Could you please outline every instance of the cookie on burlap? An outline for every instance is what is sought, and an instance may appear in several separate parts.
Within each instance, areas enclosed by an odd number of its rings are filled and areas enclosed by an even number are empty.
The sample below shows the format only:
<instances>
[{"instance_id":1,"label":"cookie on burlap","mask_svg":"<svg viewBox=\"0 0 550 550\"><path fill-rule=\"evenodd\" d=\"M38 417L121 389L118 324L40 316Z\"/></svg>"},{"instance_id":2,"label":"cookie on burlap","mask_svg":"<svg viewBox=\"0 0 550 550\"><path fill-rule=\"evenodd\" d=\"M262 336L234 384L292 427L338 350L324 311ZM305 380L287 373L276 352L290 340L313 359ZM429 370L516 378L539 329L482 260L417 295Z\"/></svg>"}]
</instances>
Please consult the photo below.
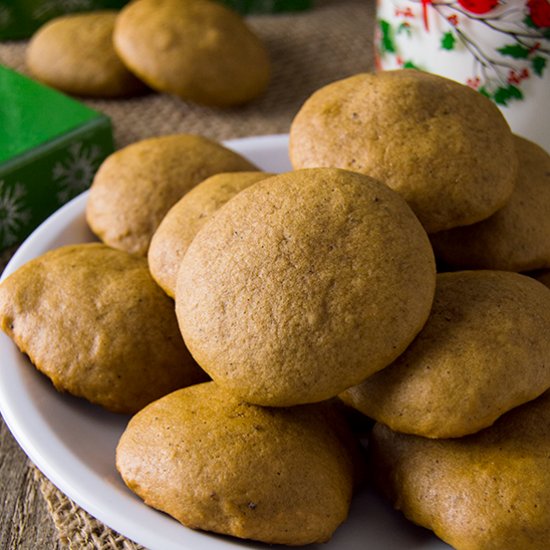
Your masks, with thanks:
<instances>
[{"instance_id":1,"label":"cookie on burlap","mask_svg":"<svg viewBox=\"0 0 550 550\"><path fill-rule=\"evenodd\" d=\"M211 175L222 172L256 170L255 166L238 154L213 141L197 135L180 134L147 139L132 144L110 155L101 165L93 180L86 209L86 218L92 230L103 242L115 248L141 255L146 255L152 236L168 210L190 189Z\"/></svg>"},{"instance_id":2,"label":"cookie on burlap","mask_svg":"<svg viewBox=\"0 0 550 550\"><path fill-rule=\"evenodd\" d=\"M397 431L433 438L457 437L476 432L490 425L505 412L539 396L550 387L550 291L533 278L510 272L486 271L469 271L439 274L432 312L425 326L411 345L393 364L340 396L346 403Z\"/></svg>"},{"instance_id":3,"label":"cookie on burlap","mask_svg":"<svg viewBox=\"0 0 550 550\"><path fill-rule=\"evenodd\" d=\"M27 263L0 284L0 326L14 341L21 351L27 354L36 368L50 378L56 389L81 397L115 412L134 413L152 401L176 389L203 381L208 378L192 359L183 342L179 333L172 302L151 278L145 259L112 249L100 243L61 246Z\"/></svg>"},{"instance_id":4,"label":"cookie on burlap","mask_svg":"<svg viewBox=\"0 0 550 550\"><path fill-rule=\"evenodd\" d=\"M266 90L270 76L270 64L267 52L261 41L238 14L214 1L178 0L136 0L122 10L116 24L114 35L114 43L116 50L127 66L154 89L176 95L185 100L215 106L226 107L241 104L253 99Z\"/></svg>"},{"instance_id":5,"label":"cookie on burlap","mask_svg":"<svg viewBox=\"0 0 550 550\"><path fill-rule=\"evenodd\" d=\"M293 120L290 132L290 156L294 168L333 166L367 174L381 181L401 194L409 204L429 233L477 222L488 217L505 204L513 191L516 179L517 161L512 133L500 111L490 100L466 86L439 76L414 70L399 70L374 74L363 73L333 83L317 91L307 100Z\"/></svg>"},{"instance_id":6,"label":"cookie on burlap","mask_svg":"<svg viewBox=\"0 0 550 550\"><path fill-rule=\"evenodd\" d=\"M431 236L436 256L450 266L457 268L488 269L498 269L514 271L527 271L550 267L550 155L539 146L519 136L515 136L515 141L519 164L516 188L505 206L489 218L476 224L437 233Z\"/></svg>"},{"instance_id":7,"label":"cookie on burlap","mask_svg":"<svg viewBox=\"0 0 550 550\"><path fill-rule=\"evenodd\" d=\"M434 260L426 233L408 206L397 193L369 177L343 170L327 168L295 171L265 179L242 191L217 211L198 233L186 252L179 269L176 287L176 312L184 339L195 359L216 381L249 402L261 405L285 406L318 401L334 396L386 366L402 353L424 324L431 308L435 284Z\"/></svg>"},{"instance_id":8,"label":"cookie on burlap","mask_svg":"<svg viewBox=\"0 0 550 550\"><path fill-rule=\"evenodd\" d=\"M153 403L133 417L117 446L116 465L126 484L149 505L169 514L188 527L277 544L301 545L327 541L347 516L353 488L353 465L340 433L348 428L330 403L275 409L254 406L235 398L214 383L210 382L175 392Z\"/></svg>"},{"instance_id":9,"label":"cookie on burlap","mask_svg":"<svg viewBox=\"0 0 550 550\"><path fill-rule=\"evenodd\" d=\"M31 74L41 81L53 87L71 94L93 97L107 97L128 96L145 90L146 86L126 68L114 50L112 38L117 12L113 11L98 11L93 13L72 14L59 17L45 24L34 34L27 49L26 62Z\"/></svg>"},{"instance_id":10,"label":"cookie on burlap","mask_svg":"<svg viewBox=\"0 0 550 550\"><path fill-rule=\"evenodd\" d=\"M491 427L476 434L457 439L431 440L416 436L395 433L383 425L377 424L372 432L369 447L372 457L373 478L383 494L412 521L434 531L438 536L454 548L462 550L547 550L550 537L550 400L550 391L536 400L508 412Z\"/></svg>"},{"instance_id":11,"label":"cookie on burlap","mask_svg":"<svg viewBox=\"0 0 550 550\"><path fill-rule=\"evenodd\" d=\"M202 182L179 200L170 210L164 218L153 236L148 253L149 268L153 277L169 296L174 297L175 293L177 269L187 249L197 232L208 220L214 212L239 192L253 184L272 175L264 172L234 172L214 175Z\"/></svg>"}]
</instances>

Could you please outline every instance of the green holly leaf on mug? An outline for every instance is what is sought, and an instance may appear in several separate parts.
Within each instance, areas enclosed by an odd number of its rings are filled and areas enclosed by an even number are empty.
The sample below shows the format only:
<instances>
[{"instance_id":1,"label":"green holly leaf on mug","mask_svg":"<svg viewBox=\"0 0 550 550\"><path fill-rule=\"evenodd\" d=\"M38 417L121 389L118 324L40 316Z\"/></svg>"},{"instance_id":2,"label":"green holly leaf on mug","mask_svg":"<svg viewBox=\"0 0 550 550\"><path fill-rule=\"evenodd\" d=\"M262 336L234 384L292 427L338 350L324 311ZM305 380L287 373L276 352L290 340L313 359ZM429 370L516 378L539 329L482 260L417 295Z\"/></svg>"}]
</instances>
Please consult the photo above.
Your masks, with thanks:
<instances>
[{"instance_id":1,"label":"green holly leaf on mug","mask_svg":"<svg viewBox=\"0 0 550 550\"><path fill-rule=\"evenodd\" d=\"M441 48L445 50L453 50L456 42L456 39L452 32L446 32L443 36L441 40Z\"/></svg>"},{"instance_id":2,"label":"green holly leaf on mug","mask_svg":"<svg viewBox=\"0 0 550 550\"><path fill-rule=\"evenodd\" d=\"M516 59L526 59L530 53L530 49L526 47L519 44L509 44L497 49L498 52L505 56L509 56Z\"/></svg>"},{"instance_id":3,"label":"green holly leaf on mug","mask_svg":"<svg viewBox=\"0 0 550 550\"><path fill-rule=\"evenodd\" d=\"M495 103L502 105L507 105L510 100L515 99L519 100L523 99L523 94L519 88L511 84L505 87L500 87L495 91L494 95L494 99Z\"/></svg>"},{"instance_id":4,"label":"green holly leaf on mug","mask_svg":"<svg viewBox=\"0 0 550 550\"><path fill-rule=\"evenodd\" d=\"M490 99L492 99L492 96L490 92L483 86L481 86L478 90L479 93Z\"/></svg>"},{"instance_id":5,"label":"green holly leaf on mug","mask_svg":"<svg viewBox=\"0 0 550 550\"><path fill-rule=\"evenodd\" d=\"M397 34L405 33L406 35L410 37L412 33L411 31L410 24L406 22L402 22L398 27L397 30Z\"/></svg>"},{"instance_id":6,"label":"green holly leaf on mug","mask_svg":"<svg viewBox=\"0 0 550 550\"><path fill-rule=\"evenodd\" d=\"M393 38L392 33L392 28L389 22L385 20L379 20L379 25L381 32L381 36L380 47L382 52L396 53L396 49Z\"/></svg>"},{"instance_id":7,"label":"green holly leaf on mug","mask_svg":"<svg viewBox=\"0 0 550 550\"><path fill-rule=\"evenodd\" d=\"M544 76L543 75L543 72L546 66L547 61L544 57L540 56L536 56L531 60L532 62L532 66L534 73L540 77Z\"/></svg>"},{"instance_id":8,"label":"green holly leaf on mug","mask_svg":"<svg viewBox=\"0 0 550 550\"><path fill-rule=\"evenodd\" d=\"M527 27L536 29L537 27L532 20L533 19L529 16L531 15L526 15L524 19L523 18L523 22Z\"/></svg>"}]
</instances>

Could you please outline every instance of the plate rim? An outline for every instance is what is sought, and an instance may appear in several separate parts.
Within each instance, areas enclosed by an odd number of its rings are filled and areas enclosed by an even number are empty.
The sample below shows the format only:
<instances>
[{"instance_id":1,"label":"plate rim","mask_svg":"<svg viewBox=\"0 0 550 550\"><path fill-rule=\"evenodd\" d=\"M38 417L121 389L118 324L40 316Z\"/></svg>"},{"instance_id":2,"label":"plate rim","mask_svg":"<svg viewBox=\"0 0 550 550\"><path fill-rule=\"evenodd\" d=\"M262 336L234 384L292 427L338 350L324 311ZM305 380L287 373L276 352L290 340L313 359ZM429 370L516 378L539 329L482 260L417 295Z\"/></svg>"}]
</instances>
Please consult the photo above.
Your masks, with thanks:
<instances>
[{"instance_id":1,"label":"plate rim","mask_svg":"<svg viewBox=\"0 0 550 550\"><path fill-rule=\"evenodd\" d=\"M19 378L36 376L35 369L16 367L11 369L0 368L0 411L8 428L25 453L36 466L58 489L92 516L123 536L152 550L214 550L247 549L272 550L287 548L195 530L185 527L169 516L148 506L127 488L112 488L112 492L105 496L86 489L90 482L79 478L79 471L95 480L99 478L100 472L90 469L89 465L74 457L71 449L45 421L42 414L38 420L45 430L40 434L40 426L34 427L31 434L24 428L29 419L20 418L10 405L18 385L24 385ZM71 223L84 214L87 190L59 209L33 231L17 250L0 276L0 282L30 259L53 247L35 242L44 233L52 232L48 236L52 241ZM268 165L270 151L276 156L282 154L284 149L288 159L288 134L268 134L228 140L219 142L245 156L258 154ZM65 452L71 452L70 460L73 468L77 463L77 469L67 477L63 464L63 459L48 460L51 450L44 453L44 437L48 435L48 430ZM21 360L21 354L11 339L0 330L0 364L10 360L10 355ZM451 548L439 540L435 540L422 529L417 545L415 540L414 548L441 550ZM381 507L368 495L356 495L355 500L362 497L372 513L374 506ZM361 539L357 547L356 534L346 535L344 546L348 548L347 538L351 535L353 548L364 548L365 540ZM391 518L393 531L400 530L401 523L411 524L399 515L399 519ZM398 542L390 542L389 546L384 546L384 550L402 550L405 546ZM341 529L338 529L329 544L335 543L334 549L342 547L337 541ZM36 404L29 399L25 409L38 411ZM378 549L380 542L375 532L371 541ZM385 519L373 528L378 531L389 520ZM104 508L105 500L114 497L114 503ZM16 383L15 388L9 386L10 375ZM322 548L321 545L308 545L307 549ZM384 528L384 532L393 538L395 534ZM361 526L364 511L361 503ZM147 524L152 521L155 531ZM384 508L390 509L389 504L383 503ZM123 484L118 475L117 484ZM120 508L115 507L117 502L121 503Z\"/></svg>"},{"instance_id":2,"label":"plate rim","mask_svg":"<svg viewBox=\"0 0 550 550\"><path fill-rule=\"evenodd\" d=\"M159 540L140 528L142 524L111 507L106 511L100 507L95 497L87 494L74 475L63 475L60 466L61 459L51 460L51 451L45 449L44 437L37 437L25 427L28 422L13 408L9 385L5 380L10 377L1 368L0 377L0 412L9 430L26 455L41 472L63 493L88 513L115 531L132 540L149 548L156 548L160 550L201 548L205 550L220 550L224 548L243 548L266 547L248 541L228 538L178 525L186 529L186 539L177 544L170 540ZM84 214L86 202L90 191L86 190L59 208L31 232L18 248L0 275L0 283L29 260L38 255L34 249L45 247L40 245L40 237L49 233L55 234ZM245 156L272 150L286 148L288 143L288 134L267 134L219 141L225 146ZM9 362L10 355L20 354L14 343L4 333L0 331L0 362ZM155 509L147 507L149 511L160 514L171 523L177 521ZM78 469L87 469L84 464L80 464ZM77 463L71 463L72 469ZM137 502L143 506L148 506L141 502Z\"/></svg>"}]
</instances>

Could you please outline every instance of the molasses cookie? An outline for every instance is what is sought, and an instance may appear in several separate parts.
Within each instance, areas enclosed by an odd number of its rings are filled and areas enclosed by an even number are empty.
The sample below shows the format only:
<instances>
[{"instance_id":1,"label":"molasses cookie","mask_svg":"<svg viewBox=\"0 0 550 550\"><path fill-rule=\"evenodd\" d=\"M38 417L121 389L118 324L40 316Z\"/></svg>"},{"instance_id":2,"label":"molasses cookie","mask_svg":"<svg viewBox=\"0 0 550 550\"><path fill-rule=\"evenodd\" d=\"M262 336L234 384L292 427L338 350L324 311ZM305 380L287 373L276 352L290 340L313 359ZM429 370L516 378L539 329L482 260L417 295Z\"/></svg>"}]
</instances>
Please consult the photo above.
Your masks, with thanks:
<instances>
[{"instance_id":1,"label":"molasses cookie","mask_svg":"<svg viewBox=\"0 0 550 550\"><path fill-rule=\"evenodd\" d=\"M102 163L92 183L86 210L86 218L91 228L102 241L115 248L141 255L146 255L152 236L168 210L190 189L211 175L221 172L256 170L255 166L238 154L213 141L197 135L179 134L142 140L113 153Z\"/></svg>"},{"instance_id":2,"label":"molasses cookie","mask_svg":"<svg viewBox=\"0 0 550 550\"><path fill-rule=\"evenodd\" d=\"M50 378L56 389L81 397L115 412L134 413L152 401L178 388L203 381L208 378L191 358L180 336L172 302L155 283L148 272L146 259L111 249L99 242L61 247L30 261L0 284L0 327L11 337L22 352L27 354L36 368Z\"/></svg>"},{"instance_id":3,"label":"molasses cookie","mask_svg":"<svg viewBox=\"0 0 550 550\"><path fill-rule=\"evenodd\" d=\"M186 100L208 105L225 107L245 103L260 95L267 87L270 75L270 64L267 52L260 39L255 35L238 14L214 1L200 0L136 0L123 9L117 21L114 36L114 44L118 53L128 67L154 89L176 95Z\"/></svg>"},{"instance_id":4,"label":"molasses cookie","mask_svg":"<svg viewBox=\"0 0 550 550\"><path fill-rule=\"evenodd\" d=\"M204 225L214 212L239 192L253 184L272 175L264 172L234 172L214 175L198 185L177 202L166 215L153 236L148 253L149 268L153 277L169 296L174 297L177 271L182 258L198 230Z\"/></svg>"},{"instance_id":5,"label":"molasses cookie","mask_svg":"<svg viewBox=\"0 0 550 550\"><path fill-rule=\"evenodd\" d=\"M31 73L39 80L53 87L71 94L93 97L113 97L130 95L145 90L145 85L125 67L114 50L112 38L117 12L113 11L99 11L88 13L64 15L47 23L36 32L28 46L26 62Z\"/></svg>"},{"instance_id":6,"label":"molasses cookie","mask_svg":"<svg viewBox=\"0 0 550 550\"><path fill-rule=\"evenodd\" d=\"M550 290L530 277L509 272L485 271L471 271L439 274L432 312L422 331L404 353L390 366L342 394L343 401L397 431L433 438L458 437L475 432L490 425L505 412L540 395L550 387Z\"/></svg>"},{"instance_id":7,"label":"molasses cookie","mask_svg":"<svg viewBox=\"0 0 550 550\"><path fill-rule=\"evenodd\" d=\"M334 396L386 366L402 353L423 326L431 307L435 283L435 271L432 250L424 230L404 200L389 188L367 176L342 170L326 168L294 171L263 180L242 191L218 210L196 235L180 264L176 287L176 310L182 334L194 358L217 382L249 402L261 405L285 406L318 401Z\"/></svg>"},{"instance_id":8,"label":"molasses cookie","mask_svg":"<svg viewBox=\"0 0 550 550\"><path fill-rule=\"evenodd\" d=\"M436 440L396 433L381 424L376 425L371 436L369 447L372 457L373 476L382 493L412 521L434 531L438 536L454 548L462 550L496 550L511 549L547 550L550 537L550 392L548 392L536 400L517 408L500 418L492 427L473 435L458 439Z\"/></svg>"},{"instance_id":9,"label":"molasses cookie","mask_svg":"<svg viewBox=\"0 0 550 550\"><path fill-rule=\"evenodd\" d=\"M341 432L346 429L343 418L336 419L337 412L327 403L283 409L264 408L248 404L232 396L214 383L210 382L174 392L148 406L131 420L118 445L116 456L117 467L127 485L149 505L167 513L188 527L277 544L301 545L326 541L347 516L353 488L353 464L341 439Z\"/></svg>"},{"instance_id":10,"label":"molasses cookie","mask_svg":"<svg viewBox=\"0 0 550 550\"><path fill-rule=\"evenodd\" d=\"M466 86L439 76L415 70L359 74L333 83L317 91L307 100L293 120L290 132L290 155L294 168L304 168L330 166L356 171L376 178L401 194L409 204L429 233L477 222L490 216L505 204L513 191L516 179L517 161L512 133L500 111L490 100Z\"/></svg>"},{"instance_id":11,"label":"molasses cookie","mask_svg":"<svg viewBox=\"0 0 550 550\"><path fill-rule=\"evenodd\" d=\"M478 223L437 233L431 236L433 246L437 256L447 264L455 268L496 269L515 271L527 271L550 267L550 155L539 146L519 136L515 136L515 141L519 164L516 188L505 206L489 218Z\"/></svg>"}]
</instances>

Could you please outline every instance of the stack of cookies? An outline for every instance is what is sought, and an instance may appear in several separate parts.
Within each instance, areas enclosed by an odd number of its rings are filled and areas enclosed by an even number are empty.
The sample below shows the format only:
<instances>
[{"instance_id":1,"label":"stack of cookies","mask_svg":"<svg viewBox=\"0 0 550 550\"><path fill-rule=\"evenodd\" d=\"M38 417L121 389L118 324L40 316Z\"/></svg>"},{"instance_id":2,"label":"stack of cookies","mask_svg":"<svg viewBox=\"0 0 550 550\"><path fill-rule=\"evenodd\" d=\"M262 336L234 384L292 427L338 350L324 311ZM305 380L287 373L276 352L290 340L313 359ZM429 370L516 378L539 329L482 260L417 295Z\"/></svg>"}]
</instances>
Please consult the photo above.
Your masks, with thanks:
<instances>
[{"instance_id":1,"label":"stack of cookies","mask_svg":"<svg viewBox=\"0 0 550 550\"><path fill-rule=\"evenodd\" d=\"M549 250L550 157L537 146L512 134L498 110L484 96L446 79L413 71L358 75L323 88L307 100L291 125L289 154L295 170L277 175L264 173L244 158L214 142L191 135L164 136L133 144L108 157L95 176L85 213L90 226L103 243L76 245L47 253L16 272L0 286L0 325L57 387L115 411L136 412L119 442L115 464L126 484L147 503L193 528L271 543L298 545L326 541L346 518L358 482L368 477L411 520L430 529L458 549L546 548L550 535L550 328ZM369 438L369 463L364 461L347 419L350 411L377 422Z\"/></svg>"},{"instance_id":2,"label":"stack of cookies","mask_svg":"<svg viewBox=\"0 0 550 550\"><path fill-rule=\"evenodd\" d=\"M90 97L122 97L142 93L148 88L175 95L187 101L219 107L227 107L248 102L264 92L270 79L270 64L267 51L261 41L238 14L214 0L134 0L120 12L104 11L63 16L51 21L38 30L31 40L27 54L27 65L32 74L40 81L71 94Z\"/></svg>"},{"instance_id":3,"label":"stack of cookies","mask_svg":"<svg viewBox=\"0 0 550 550\"><path fill-rule=\"evenodd\" d=\"M537 145L511 133L496 107L471 89L432 75L406 70L377 74L361 74L323 88L308 99L292 123L290 152L294 167L335 166L374 176L399 193L409 204L428 233L440 268L430 317L411 345L392 364L341 394L341 400L377 422L370 439L371 477L384 495L411 520L430 529L457 549L547 549L550 539L550 328L550 300L548 270L550 263L550 156Z\"/></svg>"}]
</instances>

